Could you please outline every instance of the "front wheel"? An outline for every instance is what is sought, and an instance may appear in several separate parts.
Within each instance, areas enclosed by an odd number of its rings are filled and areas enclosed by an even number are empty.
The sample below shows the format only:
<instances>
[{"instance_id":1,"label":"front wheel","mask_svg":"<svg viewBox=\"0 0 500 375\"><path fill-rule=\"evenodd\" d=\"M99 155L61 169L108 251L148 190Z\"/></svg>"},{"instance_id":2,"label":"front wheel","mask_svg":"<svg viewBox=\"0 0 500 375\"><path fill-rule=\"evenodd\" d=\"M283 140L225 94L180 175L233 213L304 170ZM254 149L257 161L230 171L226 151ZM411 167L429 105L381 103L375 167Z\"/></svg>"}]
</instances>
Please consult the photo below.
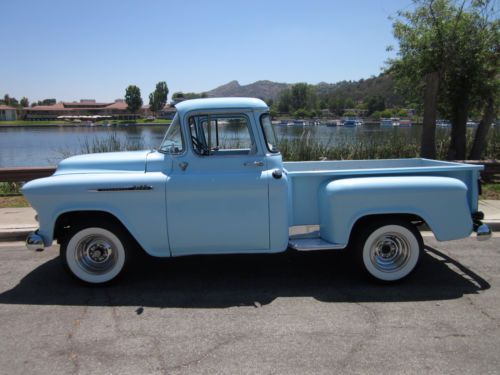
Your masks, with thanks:
<instances>
[{"instance_id":1,"label":"front wheel","mask_svg":"<svg viewBox=\"0 0 500 375\"><path fill-rule=\"evenodd\" d=\"M389 282L400 280L409 275L414 269L418 263L420 255L423 250L423 240L418 230L409 222L402 220L390 219L369 222L360 232L356 247L359 259L367 272L375 278L382 281Z\"/></svg>"},{"instance_id":2,"label":"front wheel","mask_svg":"<svg viewBox=\"0 0 500 375\"><path fill-rule=\"evenodd\" d=\"M129 252L127 246L126 235L122 229L117 226L109 225L84 225L76 228L61 242L61 258L65 267L71 275L86 283L93 284L101 284L109 282L117 277L123 269L126 263Z\"/></svg>"}]
</instances>

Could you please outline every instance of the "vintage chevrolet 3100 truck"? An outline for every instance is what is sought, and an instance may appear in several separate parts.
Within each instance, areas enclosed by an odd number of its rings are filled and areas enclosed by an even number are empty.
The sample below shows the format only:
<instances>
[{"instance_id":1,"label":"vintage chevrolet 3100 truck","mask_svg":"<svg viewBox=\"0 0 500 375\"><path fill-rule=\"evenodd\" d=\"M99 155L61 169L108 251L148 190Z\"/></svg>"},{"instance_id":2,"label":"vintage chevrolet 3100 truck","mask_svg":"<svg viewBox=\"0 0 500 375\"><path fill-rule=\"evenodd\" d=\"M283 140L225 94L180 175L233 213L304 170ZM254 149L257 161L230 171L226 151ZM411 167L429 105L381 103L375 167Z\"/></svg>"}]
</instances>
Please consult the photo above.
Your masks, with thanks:
<instances>
[{"instance_id":1,"label":"vintage chevrolet 3100 truck","mask_svg":"<svg viewBox=\"0 0 500 375\"><path fill-rule=\"evenodd\" d=\"M38 251L58 240L63 263L72 275L84 282L96 284L109 282L122 272L133 252L138 248L155 257L171 257L197 254L264 253L282 252L290 248L302 251L347 248L355 253L361 265L371 276L384 281L394 281L406 277L416 266L423 248L423 240L415 225L426 223L440 242L468 237L474 229L481 240L491 236L489 228L481 223L482 213L478 212L479 166L422 159L341 161L282 162L267 105L262 100L246 98L192 99L177 104L177 113L158 150L81 155L61 161L53 176L32 181L24 185L23 192L38 214L40 228L26 239L28 248ZM301 233L308 226L318 230Z\"/></svg>"}]
</instances>

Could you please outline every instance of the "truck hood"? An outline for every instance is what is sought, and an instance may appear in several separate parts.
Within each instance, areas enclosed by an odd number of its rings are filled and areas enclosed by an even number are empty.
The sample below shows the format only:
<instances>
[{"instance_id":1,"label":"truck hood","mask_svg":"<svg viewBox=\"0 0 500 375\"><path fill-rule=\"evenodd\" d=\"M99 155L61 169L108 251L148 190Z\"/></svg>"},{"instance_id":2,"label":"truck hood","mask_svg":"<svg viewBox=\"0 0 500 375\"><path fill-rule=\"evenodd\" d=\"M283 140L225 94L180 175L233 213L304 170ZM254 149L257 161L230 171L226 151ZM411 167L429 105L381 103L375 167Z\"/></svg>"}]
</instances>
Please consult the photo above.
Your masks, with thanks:
<instances>
[{"instance_id":1,"label":"truck hood","mask_svg":"<svg viewBox=\"0 0 500 375\"><path fill-rule=\"evenodd\" d=\"M147 155L152 151L143 151L119 152L89 154L70 157L60 162L54 175L93 173L116 173L139 172L145 172L146 168L146 163Z\"/></svg>"}]
</instances>

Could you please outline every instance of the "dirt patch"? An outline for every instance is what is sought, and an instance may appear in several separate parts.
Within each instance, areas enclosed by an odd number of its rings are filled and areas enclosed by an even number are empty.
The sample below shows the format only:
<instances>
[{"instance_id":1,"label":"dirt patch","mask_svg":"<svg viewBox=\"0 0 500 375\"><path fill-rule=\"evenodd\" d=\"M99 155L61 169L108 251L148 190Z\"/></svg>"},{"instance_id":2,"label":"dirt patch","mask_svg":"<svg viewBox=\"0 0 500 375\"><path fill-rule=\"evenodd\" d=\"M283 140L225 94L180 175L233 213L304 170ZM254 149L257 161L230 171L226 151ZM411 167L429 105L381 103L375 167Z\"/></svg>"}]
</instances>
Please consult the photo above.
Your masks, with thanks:
<instances>
[{"instance_id":1,"label":"dirt patch","mask_svg":"<svg viewBox=\"0 0 500 375\"><path fill-rule=\"evenodd\" d=\"M29 203L28 202L24 197L25 196L0 196L0 208L10 208L25 207L29 207Z\"/></svg>"}]
</instances>

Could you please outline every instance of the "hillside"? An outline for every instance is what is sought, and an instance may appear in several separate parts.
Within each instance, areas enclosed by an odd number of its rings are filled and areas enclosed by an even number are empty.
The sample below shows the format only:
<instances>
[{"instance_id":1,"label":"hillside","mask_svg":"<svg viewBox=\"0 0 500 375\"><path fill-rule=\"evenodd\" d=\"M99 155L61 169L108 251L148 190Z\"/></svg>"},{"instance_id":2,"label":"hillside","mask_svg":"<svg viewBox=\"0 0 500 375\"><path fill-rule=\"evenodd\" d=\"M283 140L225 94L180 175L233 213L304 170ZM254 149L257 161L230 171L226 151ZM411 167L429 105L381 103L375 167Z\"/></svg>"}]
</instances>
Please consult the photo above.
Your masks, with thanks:
<instances>
[{"instance_id":1,"label":"hillside","mask_svg":"<svg viewBox=\"0 0 500 375\"><path fill-rule=\"evenodd\" d=\"M264 99L271 99L276 100L283 89L289 86L288 84L269 81L265 80L257 81L248 85L240 85L238 81L234 80L226 84L218 87L206 93L208 97L256 97Z\"/></svg>"},{"instance_id":2,"label":"hillside","mask_svg":"<svg viewBox=\"0 0 500 375\"><path fill-rule=\"evenodd\" d=\"M322 82L314 86L319 97L330 96L349 98L353 99L354 102L364 101L368 98L374 96L381 96L385 98L386 104L389 107L403 105L403 99L400 95L396 93L395 87L395 83L391 76L386 74L382 74L377 77L373 77L368 79L362 79L358 81L343 81L332 84Z\"/></svg>"},{"instance_id":3,"label":"hillside","mask_svg":"<svg viewBox=\"0 0 500 375\"><path fill-rule=\"evenodd\" d=\"M381 74L377 77L355 81L343 81L335 83L328 83L322 82L313 86L319 97L327 97L332 96L337 97L350 98L357 102L365 100L370 97L379 95L384 97L388 106L397 106L403 103L401 96L396 93L394 80L388 75ZM273 82L266 80L257 81L248 85L240 85L238 81L234 80L205 93L210 97L254 97L277 100L284 89L291 86L291 84Z\"/></svg>"}]
</instances>

